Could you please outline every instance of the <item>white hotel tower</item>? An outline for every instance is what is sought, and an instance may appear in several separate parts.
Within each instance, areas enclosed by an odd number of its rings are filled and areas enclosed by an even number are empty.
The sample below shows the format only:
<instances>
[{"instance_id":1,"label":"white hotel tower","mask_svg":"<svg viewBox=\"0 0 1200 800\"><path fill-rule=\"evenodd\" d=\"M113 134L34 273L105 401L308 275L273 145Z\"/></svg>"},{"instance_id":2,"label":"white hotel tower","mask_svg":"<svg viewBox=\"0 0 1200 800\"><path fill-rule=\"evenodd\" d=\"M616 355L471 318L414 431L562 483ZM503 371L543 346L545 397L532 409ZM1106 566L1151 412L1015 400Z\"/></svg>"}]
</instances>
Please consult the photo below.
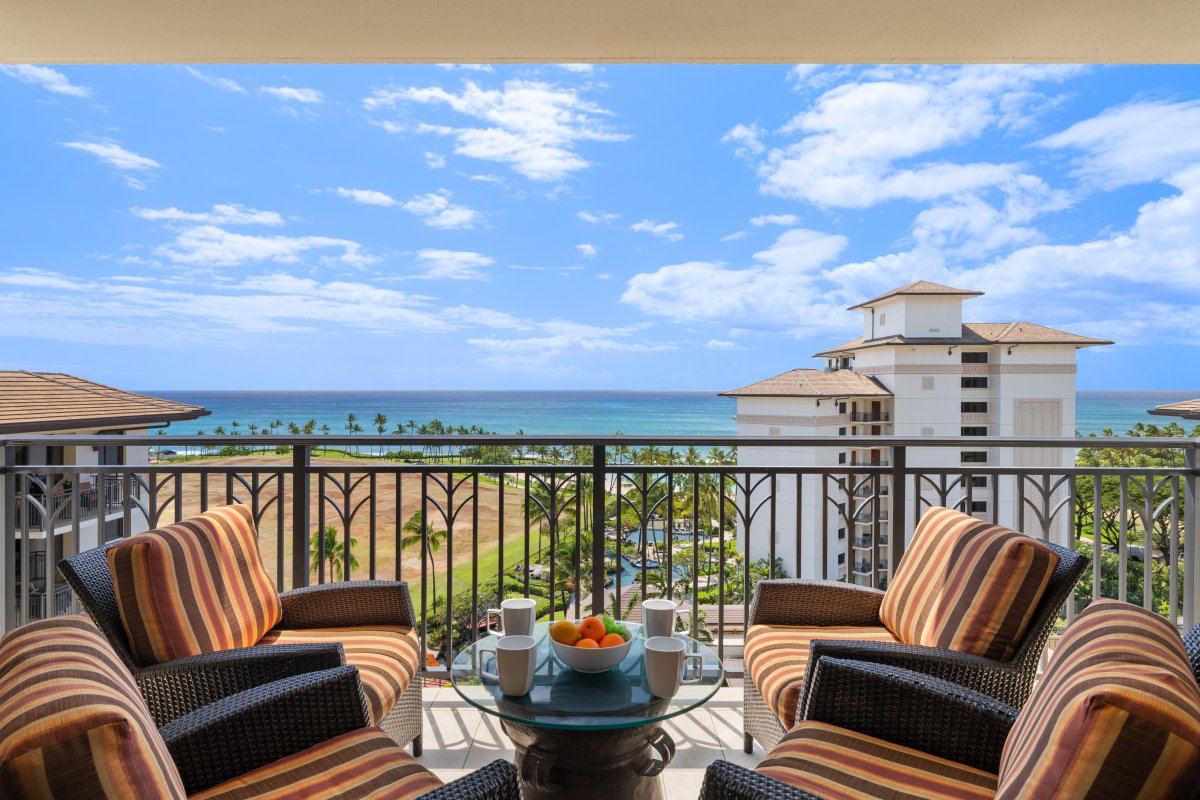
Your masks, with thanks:
<instances>
[{"instance_id":1,"label":"white hotel tower","mask_svg":"<svg viewBox=\"0 0 1200 800\"><path fill-rule=\"evenodd\" d=\"M963 323L962 301L983 294L919 280L849 308L863 313L863 335L814 356L826 359L825 369L795 369L722 395L737 397L737 433L752 436L1031 436L1074 436L1076 349L1112 343L1025 322ZM829 579L849 575L858 583L869 583L876 568L882 579L887 575L888 520L843 521L836 506L872 494L866 485L853 500L834 487L825 502L821 476L804 476L800 510L796 508L796 481L791 476L778 479L775 536L776 554L793 577L821 577L822 554ZM1073 450L989 447L982 443L965 447L908 447L907 468L951 467L969 471L972 464L996 466L1070 466ZM829 447L741 447L738 452L738 466L828 466L887 463L888 448ZM1015 528L1017 517L1015 479L1005 476L994 488L986 475L971 477L970 512ZM758 512L751 525L751 558L768 555L771 531L767 514ZM914 482L909 477L904 494L911 528ZM967 496L967 488L958 486L948 498L950 505ZM801 564L796 564L796 524L801 526ZM1066 537L1066 514L1058 515L1063 526L1051 534ZM880 477L880 493L889 492L889 476ZM940 500L923 486L923 497L935 504Z\"/></svg>"}]
</instances>

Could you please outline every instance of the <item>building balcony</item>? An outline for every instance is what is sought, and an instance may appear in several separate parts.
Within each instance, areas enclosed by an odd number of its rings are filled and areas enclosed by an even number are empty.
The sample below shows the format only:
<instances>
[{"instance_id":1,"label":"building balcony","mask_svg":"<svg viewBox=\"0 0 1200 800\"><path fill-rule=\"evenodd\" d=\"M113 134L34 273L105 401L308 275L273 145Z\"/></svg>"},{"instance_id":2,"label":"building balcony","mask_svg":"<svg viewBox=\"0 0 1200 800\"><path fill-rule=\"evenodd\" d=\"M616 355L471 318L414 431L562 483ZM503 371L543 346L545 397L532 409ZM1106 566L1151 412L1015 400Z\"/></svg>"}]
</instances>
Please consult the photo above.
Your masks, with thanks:
<instances>
[{"instance_id":1,"label":"building balcony","mask_svg":"<svg viewBox=\"0 0 1200 800\"><path fill-rule=\"evenodd\" d=\"M118 475L99 475L83 473L69 477L59 473L45 474L27 474L27 480L19 481L20 487L15 493L13 521L16 531L44 532L50 526L57 532L71 528L76 521L82 522L123 512L124 507L122 481ZM132 492L137 495L139 488L135 482ZM74 485L77 479L78 491Z\"/></svg>"},{"instance_id":2,"label":"building balcony","mask_svg":"<svg viewBox=\"0 0 1200 800\"><path fill-rule=\"evenodd\" d=\"M856 487L853 492L853 496L860 499L869 498L874 496L885 497L889 496L889 486L885 484L880 484L877 492L875 487L869 485Z\"/></svg>"},{"instance_id":3,"label":"building balcony","mask_svg":"<svg viewBox=\"0 0 1200 800\"><path fill-rule=\"evenodd\" d=\"M890 412L885 411L875 412L869 412L858 411L850 413L850 418L851 422L876 423L890 422Z\"/></svg>"}]
</instances>

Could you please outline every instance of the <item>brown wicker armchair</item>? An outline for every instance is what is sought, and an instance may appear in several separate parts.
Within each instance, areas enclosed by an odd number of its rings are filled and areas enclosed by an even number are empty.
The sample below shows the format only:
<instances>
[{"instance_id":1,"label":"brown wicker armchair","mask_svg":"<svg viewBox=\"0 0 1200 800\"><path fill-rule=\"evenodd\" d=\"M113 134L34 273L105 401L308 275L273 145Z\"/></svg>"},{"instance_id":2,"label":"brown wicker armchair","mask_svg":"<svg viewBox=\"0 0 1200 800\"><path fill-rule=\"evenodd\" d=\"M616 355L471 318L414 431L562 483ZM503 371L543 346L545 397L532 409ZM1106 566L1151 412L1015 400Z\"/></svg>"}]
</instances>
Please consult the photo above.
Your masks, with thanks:
<instances>
[{"instance_id":1,"label":"brown wicker armchair","mask_svg":"<svg viewBox=\"0 0 1200 800\"><path fill-rule=\"evenodd\" d=\"M706 770L701 800L821 800L827 798L953 797L974 800L1021 797L1103 800L1195 798L1200 782L1200 688L1192 679L1189 657L1173 625L1153 612L1125 603L1103 599L1092 604L1067 631L1026 706L1020 711L986 694L940 678L886 664L822 657L813 665L807 716L752 771L728 762L717 761Z\"/></svg>"},{"instance_id":2,"label":"brown wicker armchair","mask_svg":"<svg viewBox=\"0 0 1200 800\"><path fill-rule=\"evenodd\" d=\"M212 700L157 729L132 677L97 627L80 614L38 622L10 632L0 642L0 695L22 712L0 724L0 796L8 798L92 798L112 800L253 800L261 797L302 796L311 800L411 800L519 800L515 765L501 760L445 785L377 727L368 727L366 703L355 667L341 666L284 678Z\"/></svg>"},{"instance_id":3,"label":"brown wicker armchair","mask_svg":"<svg viewBox=\"0 0 1200 800\"><path fill-rule=\"evenodd\" d=\"M1046 639L1088 562L1085 556L1052 544L1044 543L1059 559L1023 634L1010 659L996 659L949 649L901 642L881 624L880 611L886 592L840 582L788 579L760 581L751 606L747 629L747 674L744 683L744 751L751 754L755 739L768 751L787 733L776 708L765 699L755 677L756 662L750 657L754 637L768 626L781 626L781 637L799 636L808 637L787 654L795 679L787 689L795 693L795 721L805 719L812 674L804 668L824 656L888 664L945 679L984 693L1008 705L1019 708L1029 695ZM969 526L977 522L970 517L942 509L930 509Z\"/></svg>"},{"instance_id":4,"label":"brown wicker armchair","mask_svg":"<svg viewBox=\"0 0 1200 800\"><path fill-rule=\"evenodd\" d=\"M371 679L367 685L372 723L379 726L400 745L411 743L414 756L422 753L421 679L415 637L390 637L410 651L403 654L411 663L411 674L388 655L391 639L381 642L381 629L415 628L415 617L407 583L383 581L353 581L302 588L281 593L282 621L255 646L224 650L180 658L144 667L135 660L122 620L106 553L116 542L65 558L59 564L59 571L127 668L132 672L157 724L162 725L225 696L286 677L350 663L366 673Z\"/></svg>"}]
</instances>

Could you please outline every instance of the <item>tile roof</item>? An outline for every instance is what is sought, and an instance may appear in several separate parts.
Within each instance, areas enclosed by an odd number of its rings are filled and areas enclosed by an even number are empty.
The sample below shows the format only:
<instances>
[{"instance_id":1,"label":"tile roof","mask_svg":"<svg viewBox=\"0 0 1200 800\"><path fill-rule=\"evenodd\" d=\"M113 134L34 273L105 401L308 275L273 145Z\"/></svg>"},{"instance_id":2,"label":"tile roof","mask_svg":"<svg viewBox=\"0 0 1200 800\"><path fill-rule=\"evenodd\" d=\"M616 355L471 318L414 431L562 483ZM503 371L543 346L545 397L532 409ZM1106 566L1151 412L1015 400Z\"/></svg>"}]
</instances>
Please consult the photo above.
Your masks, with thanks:
<instances>
[{"instance_id":1,"label":"tile roof","mask_svg":"<svg viewBox=\"0 0 1200 800\"><path fill-rule=\"evenodd\" d=\"M1088 337L1027 322L1005 323L963 323L961 337L919 337L889 336L869 340L859 337L836 347L813 354L818 358L835 356L862 349L881 346L898 345L931 345L1054 344L1071 344L1081 347L1114 344L1109 340Z\"/></svg>"},{"instance_id":2,"label":"tile roof","mask_svg":"<svg viewBox=\"0 0 1200 800\"><path fill-rule=\"evenodd\" d=\"M871 377L847 370L829 372L815 369L795 369L742 388L720 392L724 396L752 396L845 397L891 396L891 392Z\"/></svg>"},{"instance_id":3,"label":"tile roof","mask_svg":"<svg viewBox=\"0 0 1200 800\"><path fill-rule=\"evenodd\" d=\"M43 432L60 430L125 428L198 418L212 412L205 408L128 392L63 373L40 373L24 371L0 371L0 434Z\"/></svg>"},{"instance_id":4,"label":"tile roof","mask_svg":"<svg viewBox=\"0 0 1200 800\"><path fill-rule=\"evenodd\" d=\"M1153 415L1177 417L1192 420L1200 420L1200 399L1194 399L1177 403L1161 405L1149 410L1148 413Z\"/></svg>"},{"instance_id":5,"label":"tile roof","mask_svg":"<svg viewBox=\"0 0 1200 800\"><path fill-rule=\"evenodd\" d=\"M902 295L951 296L973 297L983 295L983 291L959 289L927 281L919 280L891 290L879 296L850 307L848 310L855 310L873 305L883 300Z\"/></svg>"}]
</instances>

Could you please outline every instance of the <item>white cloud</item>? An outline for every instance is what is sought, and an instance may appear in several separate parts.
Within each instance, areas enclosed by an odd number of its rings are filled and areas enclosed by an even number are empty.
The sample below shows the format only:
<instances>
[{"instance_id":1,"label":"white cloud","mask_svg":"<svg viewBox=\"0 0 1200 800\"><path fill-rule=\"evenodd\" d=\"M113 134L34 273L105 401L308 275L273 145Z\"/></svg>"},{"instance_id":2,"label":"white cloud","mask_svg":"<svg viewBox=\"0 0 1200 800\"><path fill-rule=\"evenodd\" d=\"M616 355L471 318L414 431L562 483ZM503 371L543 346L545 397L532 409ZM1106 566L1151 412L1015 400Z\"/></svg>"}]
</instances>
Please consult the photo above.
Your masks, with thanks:
<instances>
[{"instance_id":1,"label":"white cloud","mask_svg":"<svg viewBox=\"0 0 1200 800\"><path fill-rule=\"evenodd\" d=\"M569 72L583 74L590 74L594 72L595 66L594 64L582 63L562 63L557 66Z\"/></svg>"},{"instance_id":2,"label":"white cloud","mask_svg":"<svg viewBox=\"0 0 1200 800\"><path fill-rule=\"evenodd\" d=\"M509 79L501 89L487 90L468 80L460 94L439 87L379 89L362 102L367 111L378 112L411 104L445 106L462 115L483 122L484 126L460 127L422 123L414 127L415 132L447 136L455 140L455 152L460 155L508 164L519 174L536 181L559 181L591 165L577 150L579 144L590 141L611 142L626 140L628 136L613 130L605 120L612 113L582 97L578 90L561 88L551 83ZM386 121L379 123L391 132L403 132L409 128Z\"/></svg>"},{"instance_id":3,"label":"white cloud","mask_svg":"<svg viewBox=\"0 0 1200 800\"><path fill-rule=\"evenodd\" d=\"M80 98L86 98L92 96L92 90L87 87L72 84L67 76L49 67L33 65L0 65L0 73L22 82L38 85L50 92Z\"/></svg>"},{"instance_id":4,"label":"white cloud","mask_svg":"<svg viewBox=\"0 0 1200 800\"><path fill-rule=\"evenodd\" d=\"M237 82L231 79L210 74L201 71L190 66L184 67L189 74L207 84L226 92L235 93L246 93L246 89Z\"/></svg>"},{"instance_id":5,"label":"white cloud","mask_svg":"<svg viewBox=\"0 0 1200 800\"><path fill-rule=\"evenodd\" d=\"M449 190L441 189L436 192L415 196L401 205L405 210L422 218L425 225L442 229L471 229L481 221L482 215L478 211L462 205L452 203L450 199L452 194Z\"/></svg>"},{"instance_id":6,"label":"white cloud","mask_svg":"<svg viewBox=\"0 0 1200 800\"><path fill-rule=\"evenodd\" d=\"M597 273L594 277L598 280L610 280L612 276L611 273Z\"/></svg>"},{"instance_id":7,"label":"white cloud","mask_svg":"<svg viewBox=\"0 0 1200 800\"><path fill-rule=\"evenodd\" d=\"M614 213L579 211L577 214L580 219L591 224L610 223L619 218L620 214Z\"/></svg>"},{"instance_id":8,"label":"white cloud","mask_svg":"<svg viewBox=\"0 0 1200 800\"><path fill-rule=\"evenodd\" d=\"M761 132L740 125L725 135L743 157L754 157L763 193L806 201L823 206L862 208L893 199L927 200L1008 185L1020 175L1020 165L984 162L956 163L928 159L940 149L972 142L990 128L1013 127L1027 120L1032 109L1048 104L1034 88L1043 83L1060 83L1085 68L1074 66L976 65L961 67L890 68L862 73L857 81L844 83L824 92L776 133L796 139L768 149L761 141Z\"/></svg>"},{"instance_id":9,"label":"white cloud","mask_svg":"<svg viewBox=\"0 0 1200 800\"><path fill-rule=\"evenodd\" d=\"M126 149L116 142L111 140L102 140L94 142L62 142L61 146L90 153L106 163L119 170L148 171L161 168L161 164L151 158L134 153Z\"/></svg>"},{"instance_id":10,"label":"white cloud","mask_svg":"<svg viewBox=\"0 0 1200 800\"><path fill-rule=\"evenodd\" d=\"M174 263L211 267L232 266L268 261L283 264L297 263L307 251L337 249L342 251L340 255L327 257L333 261L352 266L366 266L378 260L363 253L361 244L349 240L319 236L257 236L233 233L212 225L201 225L188 228L178 233L172 242L155 248L153 253Z\"/></svg>"},{"instance_id":11,"label":"white cloud","mask_svg":"<svg viewBox=\"0 0 1200 800\"><path fill-rule=\"evenodd\" d=\"M756 216L750 219L750 224L755 227L763 227L767 225L776 225L788 227L797 225L801 219L797 215L791 214L772 214Z\"/></svg>"},{"instance_id":12,"label":"white cloud","mask_svg":"<svg viewBox=\"0 0 1200 800\"><path fill-rule=\"evenodd\" d=\"M767 149L761 140L765 132L756 124L749 125L737 124L722 137L722 143L735 145L735 155L740 158L748 158L762 154Z\"/></svg>"},{"instance_id":13,"label":"white cloud","mask_svg":"<svg viewBox=\"0 0 1200 800\"><path fill-rule=\"evenodd\" d=\"M752 235L749 231L739 230L725 236L720 239L721 242L737 241Z\"/></svg>"},{"instance_id":14,"label":"white cloud","mask_svg":"<svg viewBox=\"0 0 1200 800\"><path fill-rule=\"evenodd\" d=\"M444 155L429 151L424 152L424 158L428 167L432 169L441 169L447 164Z\"/></svg>"},{"instance_id":15,"label":"white cloud","mask_svg":"<svg viewBox=\"0 0 1200 800\"><path fill-rule=\"evenodd\" d=\"M706 349L727 351L739 349L743 349L733 342L724 340L710 339L704 346Z\"/></svg>"},{"instance_id":16,"label":"white cloud","mask_svg":"<svg viewBox=\"0 0 1200 800\"><path fill-rule=\"evenodd\" d=\"M335 190L338 195L360 204L390 207L398 204L398 201L385 193L374 190L344 188L339 186Z\"/></svg>"},{"instance_id":17,"label":"white cloud","mask_svg":"<svg viewBox=\"0 0 1200 800\"><path fill-rule=\"evenodd\" d=\"M437 65L440 69L451 70L471 71L476 72L491 73L495 70L491 64L480 64L464 63L460 64L450 63L442 63Z\"/></svg>"},{"instance_id":18,"label":"white cloud","mask_svg":"<svg viewBox=\"0 0 1200 800\"><path fill-rule=\"evenodd\" d=\"M268 94L284 102L296 102L304 104L319 104L324 102L324 95L318 89L298 87L259 87L259 92Z\"/></svg>"},{"instance_id":19,"label":"white cloud","mask_svg":"<svg viewBox=\"0 0 1200 800\"><path fill-rule=\"evenodd\" d=\"M154 209L135 207L130 210L134 216L151 221L186 222L216 225L259 225L278 226L284 224L284 219L279 213L271 211L262 211L237 204L215 204L210 212L187 212L174 207L162 209Z\"/></svg>"},{"instance_id":20,"label":"white cloud","mask_svg":"<svg viewBox=\"0 0 1200 800\"><path fill-rule=\"evenodd\" d=\"M683 239L684 235L676 231L681 227L678 223L670 222L659 223L655 220L645 219L630 226L631 230L637 232L645 232L669 242L675 242Z\"/></svg>"},{"instance_id":21,"label":"white cloud","mask_svg":"<svg viewBox=\"0 0 1200 800\"><path fill-rule=\"evenodd\" d=\"M586 258L595 258L599 253L599 247L593 244L584 243L575 245L577 251Z\"/></svg>"},{"instance_id":22,"label":"white cloud","mask_svg":"<svg viewBox=\"0 0 1200 800\"><path fill-rule=\"evenodd\" d=\"M89 153L116 169L123 182L132 189L144 190L147 186L145 181L129 172L148 173L161 168L161 164L153 159L129 151L113 140L105 139L92 142L62 142L60 146Z\"/></svg>"},{"instance_id":23,"label":"white cloud","mask_svg":"<svg viewBox=\"0 0 1200 800\"><path fill-rule=\"evenodd\" d=\"M504 369L537 370L553 362L571 363L588 354L605 353L633 353L638 354L676 351L679 347L672 343L659 343L630 340L643 326L631 326L612 328L585 325L558 320L538 324L541 335L522 338L468 338L469 345L481 351L480 361L490 366Z\"/></svg>"},{"instance_id":24,"label":"white cloud","mask_svg":"<svg viewBox=\"0 0 1200 800\"><path fill-rule=\"evenodd\" d=\"M735 323L752 327L793 328L821 320L812 318L812 302L821 296L816 283L820 267L834 260L847 244L846 238L803 229L785 231L770 248L754 254L756 265L736 270L719 261L697 261L665 266L654 272L635 275L629 281L621 301L645 312L680 322L710 322Z\"/></svg>"},{"instance_id":25,"label":"white cloud","mask_svg":"<svg viewBox=\"0 0 1200 800\"><path fill-rule=\"evenodd\" d=\"M440 249L424 249L418 252L418 263L424 272L418 277L427 279L470 280L490 280L490 274L483 269L493 264L495 259L479 253L468 251L455 251Z\"/></svg>"},{"instance_id":26,"label":"white cloud","mask_svg":"<svg viewBox=\"0 0 1200 800\"><path fill-rule=\"evenodd\" d=\"M1038 144L1042 147L1083 151L1075 172L1088 184L1103 189L1112 189L1127 185L1162 180L1200 158L1200 101L1174 102L1142 102L1108 109L1098 116L1079 122L1062 132L1042 139Z\"/></svg>"}]
</instances>

